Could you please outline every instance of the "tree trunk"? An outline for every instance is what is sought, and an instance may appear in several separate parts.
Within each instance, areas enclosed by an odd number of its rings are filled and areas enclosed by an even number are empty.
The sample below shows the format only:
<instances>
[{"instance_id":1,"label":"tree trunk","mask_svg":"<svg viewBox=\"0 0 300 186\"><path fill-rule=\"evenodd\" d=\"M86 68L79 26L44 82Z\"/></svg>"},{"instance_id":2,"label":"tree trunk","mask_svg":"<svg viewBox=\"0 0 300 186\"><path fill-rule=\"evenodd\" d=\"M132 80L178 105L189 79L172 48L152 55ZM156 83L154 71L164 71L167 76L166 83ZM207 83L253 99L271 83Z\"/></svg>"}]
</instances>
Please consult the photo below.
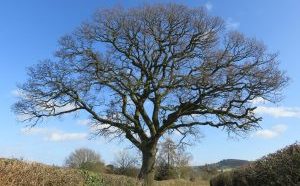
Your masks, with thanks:
<instances>
[{"instance_id":1,"label":"tree trunk","mask_svg":"<svg viewBox=\"0 0 300 186\"><path fill-rule=\"evenodd\" d=\"M142 151L142 166L138 177L140 178L138 179L143 179L143 186L153 186L154 184L154 175L155 173L154 168L156 152L156 145L152 146L149 146L145 147Z\"/></svg>"}]
</instances>

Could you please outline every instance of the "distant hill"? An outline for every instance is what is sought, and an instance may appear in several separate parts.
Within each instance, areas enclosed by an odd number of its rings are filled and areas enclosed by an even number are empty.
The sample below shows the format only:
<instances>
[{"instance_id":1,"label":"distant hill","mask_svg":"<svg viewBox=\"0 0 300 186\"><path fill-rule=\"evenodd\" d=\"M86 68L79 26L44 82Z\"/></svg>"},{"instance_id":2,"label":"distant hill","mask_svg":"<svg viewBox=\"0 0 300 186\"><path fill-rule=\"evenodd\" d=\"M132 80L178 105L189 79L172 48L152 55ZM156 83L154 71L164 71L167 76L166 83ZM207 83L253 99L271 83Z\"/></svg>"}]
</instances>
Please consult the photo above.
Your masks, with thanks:
<instances>
[{"instance_id":1,"label":"distant hill","mask_svg":"<svg viewBox=\"0 0 300 186\"><path fill-rule=\"evenodd\" d=\"M235 168L247 165L248 164L252 162L246 160L232 159L226 159L221 161L217 163L216 162L217 167L226 167Z\"/></svg>"},{"instance_id":2,"label":"distant hill","mask_svg":"<svg viewBox=\"0 0 300 186\"><path fill-rule=\"evenodd\" d=\"M247 165L251 163L251 161L236 159L226 159L222 160L216 163L203 165L201 166L195 166L194 168L200 169L209 168L225 169L229 169L236 168Z\"/></svg>"}]
</instances>

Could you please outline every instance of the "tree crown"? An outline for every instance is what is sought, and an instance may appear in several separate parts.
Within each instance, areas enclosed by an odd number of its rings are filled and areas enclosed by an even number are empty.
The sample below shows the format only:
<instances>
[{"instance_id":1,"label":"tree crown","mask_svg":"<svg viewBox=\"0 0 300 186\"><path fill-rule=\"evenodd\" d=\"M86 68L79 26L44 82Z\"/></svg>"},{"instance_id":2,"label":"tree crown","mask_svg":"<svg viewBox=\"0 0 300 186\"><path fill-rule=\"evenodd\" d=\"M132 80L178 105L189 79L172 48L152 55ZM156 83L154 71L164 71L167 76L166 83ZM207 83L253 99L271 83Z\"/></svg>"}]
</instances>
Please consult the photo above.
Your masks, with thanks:
<instances>
[{"instance_id":1,"label":"tree crown","mask_svg":"<svg viewBox=\"0 0 300 186\"><path fill-rule=\"evenodd\" d=\"M28 69L29 80L19 87L24 95L14 106L15 113L26 116L24 120L37 121L45 117L58 116L80 110L86 111L91 116L91 122L97 126L97 134L107 135L124 136L140 149L149 144L156 141L167 131L177 131L184 136L195 133L198 126L208 125L214 127L221 127L231 132L246 131L257 126L261 118L255 115L254 111L256 107L250 102L258 97L271 101L277 101L282 87L286 86L287 79L283 72L278 68L278 58L276 54L268 53L265 46L256 40L249 38L238 32L229 32L224 27L223 21L217 17L209 16L204 9L192 9L182 5L174 4L137 7L129 9L116 8L96 11L92 21L83 24L73 33L63 37L59 42L60 48L56 53L56 58L52 60L46 60Z\"/></svg>"}]
</instances>

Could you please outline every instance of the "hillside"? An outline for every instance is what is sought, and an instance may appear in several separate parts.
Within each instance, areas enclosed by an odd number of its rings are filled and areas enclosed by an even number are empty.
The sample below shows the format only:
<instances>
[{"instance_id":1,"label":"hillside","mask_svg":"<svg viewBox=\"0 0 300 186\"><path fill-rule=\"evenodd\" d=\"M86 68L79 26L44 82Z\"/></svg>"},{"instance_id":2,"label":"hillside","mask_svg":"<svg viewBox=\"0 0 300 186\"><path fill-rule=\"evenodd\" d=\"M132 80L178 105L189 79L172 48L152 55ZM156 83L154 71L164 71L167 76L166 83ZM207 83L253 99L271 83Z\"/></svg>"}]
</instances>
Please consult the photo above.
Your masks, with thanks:
<instances>
[{"instance_id":1,"label":"hillside","mask_svg":"<svg viewBox=\"0 0 300 186\"><path fill-rule=\"evenodd\" d=\"M209 168L226 169L230 169L237 168L247 165L251 163L251 161L236 159L226 159L222 160L216 163L208 164L200 166L195 166L194 168L202 170L201 169Z\"/></svg>"},{"instance_id":2,"label":"hillside","mask_svg":"<svg viewBox=\"0 0 300 186\"><path fill-rule=\"evenodd\" d=\"M217 167L226 168L235 168L247 165L252 162L246 160L232 159L226 159L224 160L223 160L217 163L216 164Z\"/></svg>"},{"instance_id":3,"label":"hillside","mask_svg":"<svg viewBox=\"0 0 300 186\"><path fill-rule=\"evenodd\" d=\"M11 186L41 186L39 185L47 186L121 186L141 186L142 184L136 179L124 176L107 174L102 174L85 171L74 169L70 169L46 165L38 163L31 163L13 159L6 159L0 158L0 185ZM165 181L160 181L155 182L156 186L207 186L209 185L208 181L198 180L194 182L183 180L169 180Z\"/></svg>"}]
</instances>

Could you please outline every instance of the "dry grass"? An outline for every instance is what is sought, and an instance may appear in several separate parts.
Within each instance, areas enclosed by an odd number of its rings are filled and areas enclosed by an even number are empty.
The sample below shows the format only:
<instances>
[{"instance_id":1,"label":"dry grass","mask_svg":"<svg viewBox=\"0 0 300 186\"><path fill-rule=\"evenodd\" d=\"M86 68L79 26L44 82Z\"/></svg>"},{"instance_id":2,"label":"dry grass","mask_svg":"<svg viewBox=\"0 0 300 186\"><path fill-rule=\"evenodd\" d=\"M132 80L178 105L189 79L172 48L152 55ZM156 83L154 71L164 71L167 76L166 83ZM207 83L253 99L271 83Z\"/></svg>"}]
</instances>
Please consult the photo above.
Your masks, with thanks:
<instances>
[{"instance_id":1,"label":"dry grass","mask_svg":"<svg viewBox=\"0 0 300 186\"><path fill-rule=\"evenodd\" d=\"M17 160L1 159L0 157L0 185L11 186L141 186L142 184L136 179L124 176L105 174L98 174L86 171L82 171L74 169L68 169L44 165L39 163L28 163L21 161ZM208 186L209 184L207 181L199 180L192 182L184 180L169 180L165 181L156 181L155 184L157 186Z\"/></svg>"},{"instance_id":2,"label":"dry grass","mask_svg":"<svg viewBox=\"0 0 300 186\"><path fill-rule=\"evenodd\" d=\"M156 186L209 186L209 182L207 181L201 180L197 180L194 182L187 181L185 180L168 180L164 181L158 181L156 182Z\"/></svg>"}]
</instances>

